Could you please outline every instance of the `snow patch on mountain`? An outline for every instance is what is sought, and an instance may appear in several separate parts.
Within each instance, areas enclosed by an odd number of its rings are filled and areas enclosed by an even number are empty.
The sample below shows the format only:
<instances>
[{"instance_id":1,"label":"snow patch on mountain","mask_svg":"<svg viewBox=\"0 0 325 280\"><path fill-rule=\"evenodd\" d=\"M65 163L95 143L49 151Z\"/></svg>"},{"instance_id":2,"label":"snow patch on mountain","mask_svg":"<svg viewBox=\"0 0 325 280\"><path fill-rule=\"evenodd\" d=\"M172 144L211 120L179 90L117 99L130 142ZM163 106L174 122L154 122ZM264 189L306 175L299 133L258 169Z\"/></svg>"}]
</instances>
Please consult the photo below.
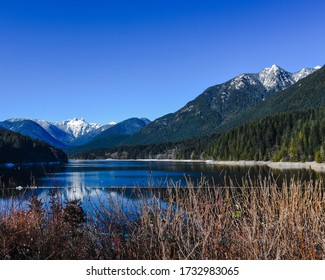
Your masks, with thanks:
<instances>
[{"instance_id":1,"label":"snow patch on mountain","mask_svg":"<svg viewBox=\"0 0 325 280\"><path fill-rule=\"evenodd\" d=\"M295 82L299 81L301 79L306 77L317 70L318 70L322 67L319 66L317 66L313 68L304 68L299 71L292 74L292 77Z\"/></svg>"},{"instance_id":2,"label":"snow patch on mountain","mask_svg":"<svg viewBox=\"0 0 325 280\"><path fill-rule=\"evenodd\" d=\"M70 134L58 127L53 123L48 121L36 119L32 119L33 121L37 123L43 128L53 137L63 143L67 145L68 145L76 139Z\"/></svg>"},{"instance_id":3,"label":"snow patch on mountain","mask_svg":"<svg viewBox=\"0 0 325 280\"><path fill-rule=\"evenodd\" d=\"M231 81L230 86L231 87L234 89L235 89L239 90L244 88L248 85L256 85L257 83L256 79L252 76L254 75L244 74L243 74L238 76Z\"/></svg>"},{"instance_id":4,"label":"snow patch on mountain","mask_svg":"<svg viewBox=\"0 0 325 280\"><path fill-rule=\"evenodd\" d=\"M195 106L192 105L187 107L186 107L179 113L183 113L190 112L193 108Z\"/></svg>"},{"instance_id":5,"label":"snow patch on mountain","mask_svg":"<svg viewBox=\"0 0 325 280\"><path fill-rule=\"evenodd\" d=\"M223 103L229 99L229 93L227 92L222 92L221 95L221 99L222 103ZM213 100L217 99L215 98L217 97L213 97Z\"/></svg>"}]
</instances>

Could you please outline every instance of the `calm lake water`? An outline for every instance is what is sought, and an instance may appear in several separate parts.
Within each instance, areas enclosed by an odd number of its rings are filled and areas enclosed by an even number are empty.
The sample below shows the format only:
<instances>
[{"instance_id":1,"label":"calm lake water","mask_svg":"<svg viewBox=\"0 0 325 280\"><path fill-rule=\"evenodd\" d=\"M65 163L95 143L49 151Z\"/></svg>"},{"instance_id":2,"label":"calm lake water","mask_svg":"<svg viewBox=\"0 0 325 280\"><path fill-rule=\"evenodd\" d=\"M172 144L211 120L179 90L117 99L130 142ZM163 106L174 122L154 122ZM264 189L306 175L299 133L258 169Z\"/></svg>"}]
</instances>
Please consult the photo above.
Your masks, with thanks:
<instances>
[{"instance_id":1,"label":"calm lake water","mask_svg":"<svg viewBox=\"0 0 325 280\"><path fill-rule=\"evenodd\" d=\"M62 195L62 200L78 198L82 200L84 207L91 201L92 205L99 204L101 199L108 196L120 199L122 204L131 199L133 187L140 187L144 189L148 186L158 188L176 184L185 188L187 180L191 180L195 185L204 177L215 184L223 184L224 180L230 178L235 182L240 182L242 178L249 173L251 177L257 177L258 175L267 176L270 174L270 169L265 166L244 167L234 166L219 166L197 162L148 161L124 161L102 160L94 160L92 161L70 161L66 164L56 165L28 165L16 166L9 168L4 166L0 167L0 175L1 185L5 186L2 190L2 195L0 199L1 205L7 204L5 208L16 206L18 204L24 204L30 195L36 195L46 202L49 198L50 190L59 189ZM289 178L293 176L305 178L320 176L324 176L304 170L272 170L272 175L280 181L284 178ZM127 187L122 197L117 187ZM17 190L18 185L24 188L21 190ZM38 188L26 188L29 186L35 186Z\"/></svg>"}]
</instances>

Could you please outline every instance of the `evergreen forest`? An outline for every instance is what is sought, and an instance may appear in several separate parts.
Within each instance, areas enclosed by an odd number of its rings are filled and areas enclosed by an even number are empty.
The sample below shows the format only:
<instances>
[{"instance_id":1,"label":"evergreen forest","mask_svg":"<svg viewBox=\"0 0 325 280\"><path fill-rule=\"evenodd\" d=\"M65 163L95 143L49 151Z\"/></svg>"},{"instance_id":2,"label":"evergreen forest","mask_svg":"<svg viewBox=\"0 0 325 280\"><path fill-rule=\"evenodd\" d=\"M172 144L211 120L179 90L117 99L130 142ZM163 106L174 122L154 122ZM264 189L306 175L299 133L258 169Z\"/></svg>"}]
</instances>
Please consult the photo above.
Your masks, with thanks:
<instances>
[{"instance_id":1,"label":"evergreen forest","mask_svg":"<svg viewBox=\"0 0 325 280\"><path fill-rule=\"evenodd\" d=\"M4 129L0 129L0 164L7 163L22 163L45 162L67 162L67 155L62 151L58 149L53 147L46 143L38 140L32 139L30 137L26 136L10 131Z\"/></svg>"},{"instance_id":2,"label":"evergreen forest","mask_svg":"<svg viewBox=\"0 0 325 280\"><path fill-rule=\"evenodd\" d=\"M138 159L142 158L155 159L200 159L223 160L262 160L266 161L270 160L275 161L312 161L323 162L325 158L325 108L319 108L279 114L258 120L251 121L236 127L227 132L203 137L193 138L185 141L131 146L120 146L113 148L74 152L70 154L72 157L87 159L105 158L126 159Z\"/></svg>"}]
</instances>

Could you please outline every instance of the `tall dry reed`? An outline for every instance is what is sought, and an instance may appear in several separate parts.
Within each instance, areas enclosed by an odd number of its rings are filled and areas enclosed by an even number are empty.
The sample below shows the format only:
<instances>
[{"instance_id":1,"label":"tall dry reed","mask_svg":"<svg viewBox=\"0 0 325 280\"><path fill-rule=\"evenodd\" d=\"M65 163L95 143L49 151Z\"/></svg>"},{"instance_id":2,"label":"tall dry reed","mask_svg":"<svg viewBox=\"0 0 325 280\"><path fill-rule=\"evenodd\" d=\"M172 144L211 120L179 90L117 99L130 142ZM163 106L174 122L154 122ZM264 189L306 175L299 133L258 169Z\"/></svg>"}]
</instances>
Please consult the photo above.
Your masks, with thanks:
<instances>
[{"instance_id":1,"label":"tall dry reed","mask_svg":"<svg viewBox=\"0 0 325 280\"><path fill-rule=\"evenodd\" d=\"M189 180L186 188L172 185L166 189L152 189L144 191L139 188L134 190L132 197L136 208L129 211L122 207L121 201L109 196L109 208L104 203L86 219L78 201L63 204L53 198L51 212L47 213L37 199L31 202L29 210L19 210L4 214L0 217L0 258L6 259L190 259L325 259L325 209L324 186L322 181L292 179L278 182L271 177L265 178L260 177L252 179L248 176L237 183L228 178L222 186L217 186L203 179L195 184Z\"/></svg>"}]
</instances>

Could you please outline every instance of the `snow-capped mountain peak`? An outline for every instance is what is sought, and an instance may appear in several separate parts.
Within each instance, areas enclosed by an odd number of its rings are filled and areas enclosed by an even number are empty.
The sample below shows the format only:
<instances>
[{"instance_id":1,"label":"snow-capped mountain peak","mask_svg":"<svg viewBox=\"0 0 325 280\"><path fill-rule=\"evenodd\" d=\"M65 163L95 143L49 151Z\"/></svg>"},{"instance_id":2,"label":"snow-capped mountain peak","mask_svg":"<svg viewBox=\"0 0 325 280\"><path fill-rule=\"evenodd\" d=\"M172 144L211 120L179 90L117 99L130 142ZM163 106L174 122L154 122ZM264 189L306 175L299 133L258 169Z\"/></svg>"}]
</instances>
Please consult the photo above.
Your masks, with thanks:
<instances>
[{"instance_id":1,"label":"snow-capped mountain peak","mask_svg":"<svg viewBox=\"0 0 325 280\"><path fill-rule=\"evenodd\" d=\"M299 71L292 74L292 76L295 82L296 82L301 79L304 78L317 70L318 70L322 67L319 66L317 66L313 68L303 68Z\"/></svg>"},{"instance_id":2,"label":"snow-capped mountain peak","mask_svg":"<svg viewBox=\"0 0 325 280\"><path fill-rule=\"evenodd\" d=\"M271 90L276 90L276 91L285 89L286 88L295 83L301 79L311 74L317 70L321 68L322 67L317 66L313 68L304 68L299 71L292 73L288 72L285 70L274 64L271 67L263 69L258 75L261 82L268 91Z\"/></svg>"},{"instance_id":3,"label":"snow-capped mountain peak","mask_svg":"<svg viewBox=\"0 0 325 280\"><path fill-rule=\"evenodd\" d=\"M0 122L0 127L17 132L48 143L56 147L65 148L71 146L78 146L83 145L95 138L99 134L117 125L119 123L113 122L105 125L101 125L96 123L89 123L83 118L75 118L64 121L56 122L52 122L38 119L20 118L13 118ZM143 119L134 118L126 120L120 123L120 128L123 124L123 129L129 134L135 133L137 128L142 128L151 122L148 119L142 118Z\"/></svg>"},{"instance_id":4,"label":"snow-capped mountain peak","mask_svg":"<svg viewBox=\"0 0 325 280\"><path fill-rule=\"evenodd\" d=\"M271 67L263 69L259 74L259 79L264 86L267 90L271 90L275 89L276 90L280 90L285 88L291 85L295 82L292 78L292 74L288 72L276 65L272 65Z\"/></svg>"},{"instance_id":5,"label":"snow-capped mountain peak","mask_svg":"<svg viewBox=\"0 0 325 280\"><path fill-rule=\"evenodd\" d=\"M79 119L77 118L73 118L73 119L60 122L57 122L54 124L64 131L70 134L75 138L77 138L90 133L96 130L102 126L100 124L92 123L87 123L84 118Z\"/></svg>"}]
</instances>

